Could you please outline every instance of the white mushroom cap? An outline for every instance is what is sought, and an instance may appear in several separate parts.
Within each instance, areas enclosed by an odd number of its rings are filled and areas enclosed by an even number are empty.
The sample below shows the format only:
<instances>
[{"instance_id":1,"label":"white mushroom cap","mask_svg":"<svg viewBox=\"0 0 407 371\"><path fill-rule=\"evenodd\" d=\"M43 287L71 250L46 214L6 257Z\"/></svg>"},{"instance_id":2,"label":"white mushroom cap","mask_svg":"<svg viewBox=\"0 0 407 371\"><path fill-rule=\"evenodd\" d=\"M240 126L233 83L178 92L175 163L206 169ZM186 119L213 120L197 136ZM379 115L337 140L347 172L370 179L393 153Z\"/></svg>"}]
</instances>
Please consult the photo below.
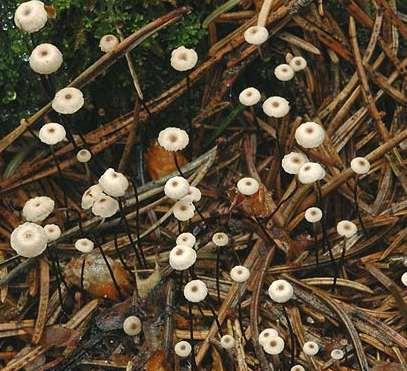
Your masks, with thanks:
<instances>
[{"instance_id":1,"label":"white mushroom cap","mask_svg":"<svg viewBox=\"0 0 407 371\"><path fill-rule=\"evenodd\" d=\"M247 106L251 106L255 105L259 102L261 98L261 94L260 93L256 88L252 87L249 87L245 89L239 94L239 100L242 105Z\"/></svg>"},{"instance_id":2,"label":"white mushroom cap","mask_svg":"<svg viewBox=\"0 0 407 371\"><path fill-rule=\"evenodd\" d=\"M61 230L59 226L55 224L48 224L43 227L43 228L47 236L48 242L56 240L61 236Z\"/></svg>"},{"instance_id":3,"label":"white mushroom cap","mask_svg":"<svg viewBox=\"0 0 407 371\"><path fill-rule=\"evenodd\" d=\"M280 64L274 69L274 73L277 79L281 81L287 81L291 80L294 76L294 71L290 65L286 64Z\"/></svg>"},{"instance_id":4,"label":"white mushroom cap","mask_svg":"<svg viewBox=\"0 0 407 371\"><path fill-rule=\"evenodd\" d=\"M287 115L290 110L290 106L288 101L284 98L279 96L273 96L268 98L263 102L263 103L262 107L265 114L270 117L281 118Z\"/></svg>"},{"instance_id":5,"label":"white mushroom cap","mask_svg":"<svg viewBox=\"0 0 407 371\"><path fill-rule=\"evenodd\" d=\"M169 258L169 264L174 270L181 271L185 270L191 267L196 261L197 256L196 252L193 248L186 246L181 245L177 245L170 251Z\"/></svg>"},{"instance_id":6,"label":"white mushroom cap","mask_svg":"<svg viewBox=\"0 0 407 371\"><path fill-rule=\"evenodd\" d=\"M293 296L294 292L292 285L287 281L282 279L281 279L271 282L273 283L269 286L268 293L269 295L272 300L278 303L285 303L290 300Z\"/></svg>"},{"instance_id":7,"label":"white mushroom cap","mask_svg":"<svg viewBox=\"0 0 407 371\"><path fill-rule=\"evenodd\" d=\"M368 160L366 158L362 157L354 157L356 158L352 159L350 165L351 165L351 169L357 174L361 174L360 175L368 173L370 169L370 164Z\"/></svg>"},{"instance_id":8,"label":"white mushroom cap","mask_svg":"<svg viewBox=\"0 0 407 371\"><path fill-rule=\"evenodd\" d=\"M17 27L23 31L30 33L36 32L43 28L47 22L48 16L43 2L36 0L32 0L20 4L16 9L14 17L14 21Z\"/></svg>"},{"instance_id":9,"label":"white mushroom cap","mask_svg":"<svg viewBox=\"0 0 407 371\"><path fill-rule=\"evenodd\" d=\"M319 222L322 218L323 214L321 209L317 207L309 207L305 212L305 218L308 222L313 223Z\"/></svg>"},{"instance_id":10,"label":"white mushroom cap","mask_svg":"<svg viewBox=\"0 0 407 371\"><path fill-rule=\"evenodd\" d=\"M113 198L107 195L101 194L95 200L92 206L92 213L97 216L104 218L110 217L114 215L119 209L119 203Z\"/></svg>"},{"instance_id":11,"label":"white mushroom cap","mask_svg":"<svg viewBox=\"0 0 407 371\"><path fill-rule=\"evenodd\" d=\"M300 167L298 174L298 180L303 184L311 184L324 178L326 174L325 170L322 167L319 163L309 162L306 163Z\"/></svg>"},{"instance_id":12,"label":"white mushroom cap","mask_svg":"<svg viewBox=\"0 0 407 371\"><path fill-rule=\"evenodd\" d=\"M50 197L44 196L40 196L29 199L26 203L23 208L22 212L23 216L27 221L32 222L41 222L47 218L53 211L55 206L55 202Z\"/></svg>"},{"instance_id":13,"label":"white mushroom cap","mask_svg":"<svg viewBox=\"0 0 407 371\"><path fill-rule=\"evenodd\" d=\"M278 336L278 332L275 329L271 328L267 328L260 332L258 339L259 343L264 347L272 337L276 337Z\"/></svg>"},{"instance_id":14,"label":"white mushroom cap","mask_svg":"<svg viewBox=\"0 0 407 371\"><path fill-rule=\"evenodd\" d=\"M99 179L99 183L105 193L111 196L115 197L119 197L124 196L126 191L129 186L129 182L127 178L121 173L116 171L112 168L108 168L104 173Z\"/></svg>"},{"instance_id":15,"label":"white mushroom cap","mask_svg":"<svg viewBox=\"0 0 407 371\"><path fill-rule=\"evenodd\" d=\"M203 301L206 297L208 293L208 290L206 284L202 281L197 279L189 282L185 285L184 290L184 297L190 302L198 303L199 302Z\"/></svg>"},{"instance_id":16,"label":"white mushroom cap","mask_svg":"<svg viewBox=\"0 0 407 371\"><path fill-rule=\"evenodd\" d=\"M99 183L90 187L84 192L82 197L81 204L82 208L86 210L91 208L98 197L103 194L103 189Z\"/></svg>"},{"instance_id":17,"label":"white mushroom cap","mask_svg":"<svg viewBox=\"0 0 407 371\"><path fill-rule=\"evenodd\" d=\"M178 200L181 199L187 195L189 191L189 182L184 177L180 176L176 176L167 180L164 187L164 192L166 196L172 199Z\"/></svg>"},{"instance_id":18,"label":"white mushroom cap","mask_svg":"<svg viewBox=\"0 0 407 371\"><path fill-rule=\"evenodd\" d=\"M285 345L284 341L281 337L277 336L276 337L272 337L267 341L263 347L264 350L267 354L274 355L280 354L284 349L284 345Z\"/></svg>"},{"instance_id":19,"label":"white mushroom cap","mask_svg":"<svg viewBox=\"0 0 407 371\"><path fill-rule=\"evenodd\" d=\"M72 87L67 87L60 90L56 93L54 98L52 102L52 108L57 112L63 114L72 114L76 112L83 107L84 103L84 98L82 93L79 89Z\"/></svg>"},{"instance_id":20,"label":"white mushroom cap","mask_svg":"<svg viewBox=\"0 0 407 371\"><path fill-rule=\"evenodd\" d=\"M243 266L239 265L234 267L233 267L230 272L231 279L236 282L241 283L242 283L248 280L250 276L250 270Z\"/></svg>"},{"instance_id":21,"label":"white mushroom cap","mask_svg":"<svg viewBox=\"0 0 407 371\"><path fill-rule=\"evenodd\" d=\"M183 201L194 202L199 202L202 196L201 192L198 187L190 186L189 187L187 195L182 198Z\"/></svg>"},{"instance_id":22,"label":"white mushroom cap","mask_svg":"<svg viewBox=\"0 0 407 371\"><path fill-rule=\"evenodd\" d=\"M195 213L195 207L191 202L185 201L178 201L174 204L173 209L173 214L176 219L180 221L186 221L192 219Z\"/></svg>"},{"instance_id":23,"label":"white mushroom cap","mask_svg":"<svg viewBox=\"0 0 407 371\"><path fill-rule=\"evenodd\" d=\"M212 237L212 241L216 246L221 247L226 246L229 242L229 238L227 234L223 232L216 232Z\"/></svg>"},{"instance_id":24,"label":"white mushroom cap","mask_svg":"<svg viewBox=\"0 0 407 371\"><path fill-rule=\"evenodd\" d=\"M189 342L185 341L181 341L177 343L176 343L174 347L175 354L179 357L184 358L188 357L191 354L192 348Z\"/></svg>"},{"instance_id":25,"label":"white mushroom cap","mask_svg":"<svg viewBox=\"0 0 407 371\"><path fill-rule=\"evenodd\" d=\"M172 51L171 56L171 65L175 70L180 71L186 71L194 68L197 63L198 59L198 55L194 49L188 49L183 46L180 46Z\"/></svg>"},{"instance_id":26,"label":"white mushroom cap","mask_svg":"<svg viewBox=\"0 0 407 371\"><path fill-rule=\"evenodd\" d=\"M172 127L168 127L160 132L158 138L158 143L165 149L172 152L182 150L188 145L189 141L189 137L186 131L178 128Z\"/></svg>"},{"instance_id":27,"label":"white mushroom cap","mask_svg":"<svg viewBox=\"0 0 407 371\"><path fill-rule=\"evenodd\" d=\"M322 126L314 122L306 122L300 125L299 125L295 132L295 138L298 144L305 148L315 148L319 146L323 143L325 136L325 131Z\"/></svg>"},{"instance_id":28,"label":"white mushroom cap","mask_svg":"<svg viewBox=\"0 0 407 371\"><path fill-rule=\"evenodd\" d=\"M196 241L196 239L194 235L192 233L188 232L183 232L185 233L182 233L177 237L176 242L177 245L182 245L187 246L191 248L195 245Z\"/></svg>"},{"instance_id":29,"label":"white mushroom cap","mask_svg":"<svg viewBox=\"0 0 407 371\"><path fill-rule=\"evenodd\" d=\"M289 64L294 71L297 72L302 70L306 68L307 67L307 63L305 59L304 58L300 56L295 56L297 57L293 57L290 61Z\"/></svg>"},{"instance_id":30,"label":"white mushroom cap","mask_svg":"<svg viewBox=\"0 0 407 371\"><path fill-rule=\"evenodd\" d=\"M282 166L284 171L289 174L294 174L292 175L298 174L300 167L309 161L306 155L298 152L290 152L283 157L282 162Z\"/></svg>"},{"instance_id":31,"label":"white mushroom cap","mask_svg":"<svg viewBox=\"0 0 407 371\"><path fill-rule=\"evenodd\" d=\"M76 157L78 161L78 162L85 163L89 162L91 160L92 156L91 152L89 150L85 149L82 149L77 152Z\"/></svg>"},{"instance_id":32,"label":"white mushroom cap","mask_svg":"<svg viewBox=\"0 0 407 371\"><path fill-rule=\"evenodd\" d=\"M269 34L268 30L265 27L261 26L250 26L244 33L244 38L247 43L255 45L259 45L264 43L268 38Z\"/></svg>"},{"instance_id":33,"label":"white mushroom cap","mask_svg":"<svg viewBox=\"0 0 407 371\"><path fill-rule=\"evenodd\" d=\"M305 371L305 369L302 365L296 364L298 365L293 365L295 366L291 367L290 371Z\"/></svg>"},{"instance_id":34,"label":"white mushroom cap","mask_svg":"<svg viewBox=\"0 0 407 371\"><path fill-rule=\"evenodd\" d=\"M43 43L34 48L29 58L29 63L32 70L37 73L45 75L49 75L56 72L61 66L63 61L63 56L59 49L55 46L49 43Z\"/></svg>"},{"instance_id":35,"label":"white mushroom cap","mask_svg":"<svg viewBox=\"0 0 407 371\"><path fill-rule=\"evenodd\" d=\"M46 249L48 240L46 233L42 227L33 223L27 222L22 224L15 228L11 234L10 239L10 243L11 247L15 250L18 255L29 258L34 257L39 255Z\"/></svg>"},{"instance_id":36,"label":"white mushroom cap","mask_svg":"<svg viewBox=\"0 0 407 371\"><path fill-rule=\"evenodd\" d=\"M313 356L317 354L319 350L319 348L318 344L312 341L308 341L304 343L303 347L303 351L306 355L311 356Z\"/></svg>"},{"instance_id":37,"label":"white mushroom cap","mask_svg":"<svg viewBox=\"0 0 407 371\"><path fill-rule=\"evenodd\" d=\"M119 40L115 35L107 34L108 35L104 35L100 40L99 46L102 52L103 52L107 53L111 51L119 44Z\"/></svg>"},{"instance_id":38,"label":"white mushroom cap","mask_svg":"<svg viewBox=\"0 0 407 371\"><path fill-rule=\"evenodd\" d=\"M221 346L225 349L230 349L234 348L235 344L235 340L233 337L233 336L226 334L227 335L223 335L220 340Z\"/></svg>"},{"instance_id":39,"label":"white mushroom cap","mask_svg":"<svg viewBox=\"0 0 407 371\"><path fill-rule=\"evenodd\" d=\"M259 184L257 180L253 178L249 177L245 177L240 179L237 183L237 188L240 193L244 195L249 196L254 194L258 191L259 187Z\"/></svg>"},{"instance_id":40,"label":"white mushroom cap","mask_svg":"<svg viewBox=\"0 0 407 371\"><path fill-rule=\"evenodd\" d=\"M126 334L130 336L135 336L139 334L142 330L142 324L140 318L136 316L129 316L124 320L123 325L123 329Z\"/></svg>"},{"instance_id":41,"label":"white mushroom cap","mask_svg":"<svg viewBox=\"0 0 407 371\"><path fill-rule=\"evenodd\" d=\"M343 220L339 222L338 221L336 228L339 235L344 237L349 238L356 234L357 232L357 226L352 222L347 220Z\"/></svg>"},{"instance_id":42,"label":"white mushroom cap","mask_svg":"<svg viewBox=\"0 0 407 371\"><path fill-rule=\"evenodd\" d=\"M66 132L63 126L57 123L48 123L43 125L39 131L39 137L40 141L48 145L54 145L62 141L66 138Z\"/></svg>"},{"instance_id":43,"label":"white mushroom cap","mask_svg":"<svg viewBox=\"0 0 407 371\"><path fill-rule=\"evenodd\" d=\"M402 276L401 277L401 281L404 286L407 286L407 272L404 272Z\"/></svg>"},{"instance_id":44,"label":"white mushroom cap","mask_svg":"<svg viewBox=\"0 0 407 371\"><path fill-rule=\"evenodd\" d=\"M77 250L83 253L90 253L94 248L94 242L89 239L85 238L81 238L76 241L74 245Z\"/></svg>"},{"instance_id":45,"label":"white mushroom cap","mask_svg":"<svg viewBox=\"0 0 407 371\"><path fill-rule=\"evenodd\" d=\"M345 355L343 350L339 349L333 349L330 354L332 359L337 360L339 360L345 357L343 356Z\"/></svg>"}]
</instances>

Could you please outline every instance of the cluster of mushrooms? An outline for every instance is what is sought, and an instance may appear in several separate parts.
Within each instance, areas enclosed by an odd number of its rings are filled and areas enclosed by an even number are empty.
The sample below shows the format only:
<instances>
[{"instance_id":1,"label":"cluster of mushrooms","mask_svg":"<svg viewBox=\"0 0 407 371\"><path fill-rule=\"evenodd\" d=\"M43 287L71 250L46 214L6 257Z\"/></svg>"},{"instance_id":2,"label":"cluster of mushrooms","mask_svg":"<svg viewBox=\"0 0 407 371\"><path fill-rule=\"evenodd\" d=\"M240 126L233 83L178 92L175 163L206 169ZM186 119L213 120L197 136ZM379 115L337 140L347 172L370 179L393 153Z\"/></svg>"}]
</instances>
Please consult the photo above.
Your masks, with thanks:
<instances>
[{"instance_id":1,"label":"cluster of mushrooms","mask_svg":"<svg viewBox=\"0 0 407 371\"><path fill-rule=\"evenodd\" d=\"M25 222L14 229L9 244L20 257L31 258L38 256L46 251L47 245L61 237L61 227L54 224L43 224L50 214L56 211L54 200L47 196L38 196L27 200L21 213ZM309 161L307 155L300 150L316 150L325 141L325 131L321 124L316 122L306 122L299 125L295 132L295 138L298 150L281 156L281 165L283 170L294 177L296 183L319 186L319 182L327 175L324 169L319 163ZM96 182L83 193L81 206L103 220L121 212L121 200L129 190L130 184L127 176L108 167ZM183 295L190 308L193 304L200 308L204 305L208 306L216 319L215 312L206 298L209 291L204 281L197 278L193 272L199 253L195 236L188 231L179 234L169 254L169 264L174 271L189 272L189 281L184 285ZM166 197L173 202L172 209L173 216L180 222L191 220L194 216L201 198L201 190L190 184L179 168L179 175L169 178L163 189ZM46 9L41 1L31 0L20 5L15 12L15 25L24 32L31 33L39 31L46 25L48 18ZM44 77L55 73L63 65L63 55L55 45L44 43L35 47L29 58L30 68ZM62 117L73 114L84 106L85 101L82 91L69 85L57 91L52 100L52 109ZM175 127L168 127L159 133L158 142L161 147L174 154L185 149L191 139L185 130ZM38 132L38 140L52 148L67 139L67 128L60 123L45 123ZM287 82L308 66L304 57L287 55L286 63L278 65L273 72L278 80ZM199 58L195 50L182 46L172 51L170 63L175 70L183 72L193 69ZM260 332L258 341L268 355L276 355L283 352L285 343L275 328L265 328ZM272 96L263 100L262 107L264 115L280 120L290 112L290 102L282 96ZM272 282L268 289L268 296L274 302L283 306L295 296L294 288L287 280L279 279ZM258 24L244 31L244 38L248 43L259 46L269 37L264 18L260 13ZM260 180L248 177L237 180L237 190L244 197L254 197L259 190ZM248 87L239 94L239 101L243 106L253 107L262 100L262 93L254 87ZM346 248L346 241L358 233L358 227L348 219L337 222L337 233L344 238L344 252ZM130 336L138 336L142 331L142 320L136 316L130 316L123 322L123 331ZM230 276L237 286L247 281L250 276L249 268L237 263L230 271ZM356 177L369 174L370 166L368 159L356 156L349 164ZM181 341L175 344L174 349L176 355L182 358L190 358L194 364L193 338L191 342ZM322 210L316 205L307 209L304 214L306 221L312 224L321 223L324 217ZM83 254L92 253L95 244L89 236L83 236L74 243L74 247ZM104 35L100 41L101 52L110 53L120 42L115 35ZM216 248L226 248L230 242L227 234L221 231L212 235L212 241ZM232 349L236 343L232 335L222 333L219 326L220 344L226 350ZM306 341L302 351L309 356L315 355L319 350L318 344L312 341ZM82 148L77 151L77 160L85 164L92 160L92 153L87 149ZM344 350L334 349L330 355L335 361L344 357ZM291 371L306 370L301 364L291 366ZM403 284L407 286L407 271L401 278Z\"/></svg>"}]
</instances>

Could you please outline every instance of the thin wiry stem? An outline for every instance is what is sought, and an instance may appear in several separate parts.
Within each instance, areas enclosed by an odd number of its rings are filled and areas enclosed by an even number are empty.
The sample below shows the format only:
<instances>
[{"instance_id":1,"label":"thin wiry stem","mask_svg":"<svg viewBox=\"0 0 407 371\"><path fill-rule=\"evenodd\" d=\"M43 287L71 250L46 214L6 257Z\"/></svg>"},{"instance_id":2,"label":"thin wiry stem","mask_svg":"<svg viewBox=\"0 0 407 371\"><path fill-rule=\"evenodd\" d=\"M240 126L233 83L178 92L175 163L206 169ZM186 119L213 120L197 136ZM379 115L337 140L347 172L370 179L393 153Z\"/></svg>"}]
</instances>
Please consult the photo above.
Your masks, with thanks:
<instances>
[{"instance_id":1,"label":"thin wiry stem","mask_svg":"<svg viewBox=\"0 0 407 371\"><path fill-rule=\"evenodd\" d=\"M290 337L291 347L291 351L290 366L292 366L294 365L295 355L295 340L294 333L289 316L288 315L285 305L283 304L282 306L285 317L287 322L287 326L289 331Z\"/></svg>"},{"instance_id":2,"label":"thin wiry stem","mask_svg":"<svg viewBox=\"0 0 407 371\"><path fill-rule=\"evenodd\" d=\"M139 245L135 243L132 237L130 228L127 221L124 210L122 200L121 198L118 199L119 203L119 207L121 215L121 217L124 223L127 236L129 239L131 245L138 261L140 265L141 266L145 268L147 267L146 260L143 251L139 247Z\"/></svg>"},{"instance_id":3,"label":"thin wiry stem","mask_svg":"<svg viewBox=\"0 0 407 371\"><path fill-rule=\"evenodd\" d=\"M216 246L216 283L217 297L218 303L219 305L221 300L220 297L220 258L220 253L219 248L220 247Z\"/></svg>"},{"instance_id":4,"label":"thin wiry stem","mask_svg":"<svg viewBox=\"0 0 407 371\"><path fill-rule=\"evenodd\" d=\"M108 269L110 275L112 279L114 285L118 293L120 299L123 300L123 296L120 287L117 282L112 268L110 265L108 260L103 250L103 249L97 241L95 237L94 239L95 243L98 249L101 254L104 261Z\"/></svg>"},{"instance_id":5,"label":"thin wiry stem","mask_svg":"<svg viewBox=\"0 0 407 371\"><path fill-rule=\"evenodd\" d=\"M336 287L337 279L339 275L340 269L343 267L346 253L346 245L347 239L345 236L343 239L343 246L341 256L339 261L337 265L337 270L336 268L333 282L332 290L335 291Z\"/></svg>"},{"instance_id":6,"label":"thin wiry stem","mask_svg":"<svg viewBox=\"0 0 407 371\"><path fill-rule=\"evenodd\" d=\"M364 224L360 210L358 202L358 194L359 176L357 175L355 176L354 193L354 201L356 214L357 216L363 232L364 236L367 237L367 231Z\"/></svg>"}]
</instances>

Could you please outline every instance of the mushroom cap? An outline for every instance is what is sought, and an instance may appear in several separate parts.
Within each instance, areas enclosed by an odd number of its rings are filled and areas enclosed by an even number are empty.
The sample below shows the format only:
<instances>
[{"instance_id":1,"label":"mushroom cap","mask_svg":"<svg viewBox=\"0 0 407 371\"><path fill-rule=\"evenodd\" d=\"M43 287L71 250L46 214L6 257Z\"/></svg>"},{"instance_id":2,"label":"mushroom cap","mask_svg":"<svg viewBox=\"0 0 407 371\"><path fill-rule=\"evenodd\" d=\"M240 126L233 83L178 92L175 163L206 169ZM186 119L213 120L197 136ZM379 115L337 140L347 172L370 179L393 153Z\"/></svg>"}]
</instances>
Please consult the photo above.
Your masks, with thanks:
<instances>
[{"instance_id":1,"label":"mushroom cap","mask_svg":"<svg viewBox=\"0 0 407 371\"><path fill-rule=\"evenodd\" d=\"M277 79L281 81L287 81L291 80L294 76L294 71L290 65L288 64L280 64L274 69L274 73Z\"/></svg>"},{"instance_id":2,"label":"mushroom cap","mask_svg":"<svg viewBox=\"0 0 407 371\"><path fill-rule=\"evenodd\" d=\"M112 168L108 168L104 173L99 179L99 183L105 193L111 196L116 197L122 197L125 193L129 186L129 182L127 178L121 173L116 171Z\"/></svg>"},{"instance_id":3,"label":"mushroom cap","mask_svg":"<svg viewBox=\"0 0 407 371\"><path fill-rule=\"evenodd\" d=\"M39 131L39 137L40 141L48 145L54 145L62 141L66 138L66 133L65 128L61 125L57 123L48 123L43 125Z\"/></svg>"},{"instance_id":4,"label":"mushroom cap","mask_svg":"<svg viewBox=\"0 0 407 371\"><path fill-rule=\"evenodd\" d=\"M299 173L298 172L302 165L309 161L306 155L302 153L296 152L291 152L283 156L282 163L282 165L283 169L286 173L294 175Z\"/></svg>"},{"instance_id":5,"label":"mushroom cap","mask_svg":"<svg viewBox=\"0 0 407 371\"><path fill-rule=\"evenodd\" d=\"M28 200L25 204L22 211L23 216L27 221L32 222L41 222L47 218L53 211L55 206L55 202L50 197L46 196L38 196Z\"/></svg>"},{"instance_id":6,"label":"mushroom cap","mask_svg":"<svg viewBox=\"0 0 407 371\"><path fill-rule=\"evenodd\" d=\"M52 102L52 108L57 112L61 114L72 114L76 112L83 107L84 103L84 98L82 93L79 89L72 87L67 87L60 90L56 93L54 98Z\"/></svg>"},{"instance_id":7,"label":"mushroom cap","mask_svg":"<svg viewBox=\"0 0 407 371\"><path fill-rule=\"evenodd\" d=\"M282 279L277 280L273 281L269 287L268 292L269 295L272 300L278 303L285 303L290 300L293 296L294 292L292 285L287 281Z\"/></svg>"},{"instance_id":8,"label":"mushroom cap","mask_svg":"<svg viewBox=\"0 0 407 371\"><path fill-rule=\"evenodd\" d=\"M260 91L253 87L249 87L245 89L239 94L239 100L242 105L247 106L251 106L255 105L260 101L261 97Z\"/></svg>"},{"instance_id":9,"label":"mushroom cap","mask_svg":"<svg viewBox=\"0 0 407 371\"><path fill-rule=\"evenodd\" d=\"M49 75L56 72L61 66L63 62L63 55L57 47L52 44L48 43L44 43L35 47L32 52L29 58L29 63L32 70L37 73L45 75Z\"/></svg>"},{"instance_id":10,"label":"mushroom cap","mask_svg":"<svg viewBox=\"0 0 407 371\"><path fill-rule=\"evenodd\" d=\"M158 141L159 145L168 151L173 152L177 151L182 150L188 145L189 141L189 136L185 130L174 127L169 127L159 132Z\"/></svg>"},{"instance_id":11,"label":"mushroom cap","mask_svg":"<svg viewBox=\"0 0 407 371\"><path fill-rule=\"evenodd\" d=\"M173 68L178 71L187 71L195 67L197 63L198 59L198 55L194 49L188 49L183 46L180 46L172 51L170 63Z\"/></svg>"},{"instance_id":12,"label":"mushroom cap","mask_svg":"<svg viewBox=\"0 0 407 371\"><path fill-rule=\"evenodd\" d=\"M166 196L172 199L179 200L188 195L189 190L190 186L188 180L181 176L175 176L167 180L164 186L164 192Z\"/></svg>"},{"instance_id":13,"label":"mushroom cap","mask_svg":"<svg viewBox=\"0 0 407 371\"><path fill-rule=\"evenodd\" d=\"M188 246L184 245L177 245L170 251L169 258L169 264L174 270L181 271L185 270L189 268L195 264L197 256L196 251L192 248Z\"/></svg>"},{"instance_id":14,"label":"mushroom cap","mask_svg":"<svg viewBox=\"0 0 407 371\"><path fill-rule=\"evenodd\" d=\"M36 0L32 0L25 2L21 3L16 9L14 17L14 21L17 27L21 30L29 33L33 33L38 31L44 27L47 22L48 16L43 2Z\"/></svg>"},{"instance_id":15,"label":"mushroom cap","mask_svg":"<svg viewBox=\"0 0 407 371\"><path fill-rule=\"evenodd\" d=\"M268 98L263 102L262 108L264 112L267 116L277 118L281 118L285 116L289 113L290 109L289 101L282 97L278 96L272 96Z\"/></svg>"},{"instance_id":16,"label":"mushroom cap","mask_svg":"<svg viewBox=\"0 0 407 371\"><path fill-rule=\"evenodd\" d=\"M260 45L262 44L268 39L269 35L268 29L262 26L250 26L244 33L244 38L247 43L255 45Z\"/></svg>"},{"instance_id":17,"label":"mushroom cap","mask_svg":"<svg viewBox=\"0 0 407 371\"><path fill-rule=\"evenodd\" d=\"M18 255L29 258L38 256L45 250L47 246L48 238L46 233L42 227L37 224L29 222L25 222L14 229L10 237L10 243L11 247L15 250Z\"/></svg>"},{"instance_id":18,"label":"mushroom cap","mask_svg":"<svg viewBox=\"0 0 407 371\"><path fill-rule=\"evenodd\" d=\"M184 297L190 302L197 303L203 301L206 297L208 293L208 290L206 285L203 281L199 280L195 279L197 280L192 280L185 285L184 290Z\"/></svg>"}]
</instances>

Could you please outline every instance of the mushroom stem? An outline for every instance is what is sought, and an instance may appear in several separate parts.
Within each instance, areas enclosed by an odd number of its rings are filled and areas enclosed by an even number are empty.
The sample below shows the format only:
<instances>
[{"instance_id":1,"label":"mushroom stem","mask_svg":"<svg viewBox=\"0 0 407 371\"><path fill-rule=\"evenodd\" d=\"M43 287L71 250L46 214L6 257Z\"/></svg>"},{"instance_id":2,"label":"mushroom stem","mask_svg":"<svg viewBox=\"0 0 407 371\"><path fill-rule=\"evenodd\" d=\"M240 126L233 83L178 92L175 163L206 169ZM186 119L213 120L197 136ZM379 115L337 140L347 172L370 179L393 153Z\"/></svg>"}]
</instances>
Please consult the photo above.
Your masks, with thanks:
<instances>
[{"instance_id":1,"label":"mushroom stem","mask_svg":"<svg viewBox=\"0 0 407 371\"><path fill-rule=\"evenodd\" d=\"M219 248L220 247L216 246L216 287L218 304L220 304L220 276L220 253Z\"/></svg>"},{"instance_id":2,"label":"mushroom stem","mask_svg":"<svg viewBox=\"0 0 407 371\"><path fill-rule=\"evenodd\" d=\"M86 258L86 254L83 255L83 260L81 266L80 284L82 290L84 290L84 274Z\"/></svg>"},{"instance_id":3,"label":"mushroom stem","mask_svg":"<svg viewBox=\"0 0 407 371\"><path fill-rule=\"evenodd\" d=\"M187 73L186 78L187 94L189 95L188 98L189 102L187 102L187 117L189 129L190 148L190 152L191 158L193 157L194 149L194 133L193 120L193 116L191 110L191 102L193 98L192 90L189 88L191 88L190 77L189 73Z\"/></svg>"},{"instance_id":4,"label":"mushroom stem","mask_svg":"<svg viewBox=\"0 0 407 371\"><path fill-rule=\"evenodd\" d=\"M141 267L146 268L147 266L144 254L138 243L140 242L138 240L137 246L132 237L130 228L128 224L127 218L126 218L122 201L121 197L118 198L119 207L121 215L121 220L124 222L126 233L138 261Z\"/></svg>"},{"instance_id":5,"label":"mushroom stem","mask_svg":"<svg viewBox=\"0 0 407 371\"><path fill-rule=\"evenodd\" d=\"M339 275L340 269L343 267L345 258L346 250L346 245L347 239L345 236L343 239L343 246L341 256L336 268L335 271L333 282L332 290L335 291L336 287L337 279Z\"/></svg>"},{"instance_id":6,"label":"mushroom stem","mask_svg":"<svg viewBox=\"0 0 407 371\"><path fill-rule=\"evenodd\" d=\"M176 152L173 152L173 156L175 165L177 169L177 170L181 176L185 178L185 177L179 165L178 160L176 154Z\"/></svg>"},{"instance_id":7,"label":"mushroom stem","mask_svg":"<svg viewBox=\"0 0 407 371\"><path fill-rule=\"evenodd\" d=\"M293 191L288 194L287 196L282 198L279 202L276 207L268 218L266 224L268 223L277 212L283 204L287 201L294 195L298 188L298 182L296 178L295 179L295 185Z\"/></svg>"},{"instance_id":8,"label":"mushroom stem","mask_svg":"<svg viewBox=\"0 0 407 371\"><path fill-rule=\"evenodd\" d=\"M65 316L68 316L66 311L61 288L61 275L60 277L61 272L59 271L58 266L56 263L56 260L53 255L54 255L56 249L52 250L54 252L51 252L51 250L47 249L47 255L49 259L51 262L53 270L55 274L57 286L58 298L60 303L61 309ZM68 288L66 284L64 285Z\"/></svg>"},{"instance_id":9,"label":"mushroom stem","mask_svg":"<svg viewBox=\"0 0 407 371\"><path fill-rule=\"evenodd\" d=\"M367 231L364 224L360 210L358 202L358 194L359 176L357 175L355 175L354 193L354 197L355 211L362 229L364 236L367 237Z\"/></svg>"},{"instance_id":10,"label":"mushroom stem","mask_svg":"<svg viewBox=\"0 0 407 371\"><path fill-rule=\"evenodd\" d=\"M218 333L219 331L220 336L223 336L223 331L222 333L221 325L214 309L211 304L210 304L208 300L206 300L206 304L210 310L212 314L213 320L215 321L218 328ZM198 305L199 307L199 303L197 303Z\"/></svg>"},{"instance_id":11,"label":"mushroom stem","mask_svg":"<svg viewBox=\"0 0 407 371\"><path fill-rule=\"evenodd\" d=\"M94 238L95 243L100 252L105 263L108 269L110 275L112 279L114 285L118 293L120 299L123 300L123 296L119 286L114 275L114 273L103 250L103 249L98 242L96 238Z\"/></svg>"},{"instance_id":12,"label":"mushroom stem","mask_svg":"<svg viewBox=\"0 0 407 371\"><path fill-rule=\"evenodd\" d=\"M287 322L287 326L289 331L290 336L291 348L291 352L290 365L291 367L294 363L295 359L295 339L293 330L290 319L287 312L286 308L284 304L282 304L283 311Z\"/></svg>"},{"instance_id":13,"label":"mushroom stem","mask_svg":"<svg viewBox=\"0 0 407 371\"><path fill-rule=\"evenodd\" d=\"M188 304L189 322L190 340L191 348L192 348L191 352L191 356L192 370L197 370L197 367L195 358L194 345L193 326L193 318L192 309L192 305L188 300Z\"/></svg>"},{"instance_id":14,"label":"mushroom stem","mask_svg":"<svg viewBox=\"0 0 407 371\"><path fill-rule=\"evenodd\" d=\"M316 223L313 223L312 228L312 232L314 240L315 248L315 256L317 268L319 267L319 247L318 234L316 230Z\"/></svg>"},{"instance_id":15,"label":"mushroom stem","mask_svg":"<svg viewBox=\"0 0 407 371\"><path fill-rule=\"evenodd\" d=\"M50 145L50 148L53 160L57 169L58 174L61 181L61 182L63 181L63 177L62 172L55 154L55 150L53 145ZM63 192L63 197L64 207L67 208L68 208L68 201L66 192ZM67 211L66 214L67 221L69 221L69 216Z\"/></svg>"}]
</instances>

